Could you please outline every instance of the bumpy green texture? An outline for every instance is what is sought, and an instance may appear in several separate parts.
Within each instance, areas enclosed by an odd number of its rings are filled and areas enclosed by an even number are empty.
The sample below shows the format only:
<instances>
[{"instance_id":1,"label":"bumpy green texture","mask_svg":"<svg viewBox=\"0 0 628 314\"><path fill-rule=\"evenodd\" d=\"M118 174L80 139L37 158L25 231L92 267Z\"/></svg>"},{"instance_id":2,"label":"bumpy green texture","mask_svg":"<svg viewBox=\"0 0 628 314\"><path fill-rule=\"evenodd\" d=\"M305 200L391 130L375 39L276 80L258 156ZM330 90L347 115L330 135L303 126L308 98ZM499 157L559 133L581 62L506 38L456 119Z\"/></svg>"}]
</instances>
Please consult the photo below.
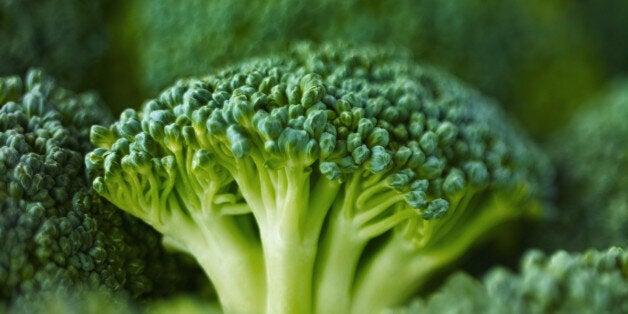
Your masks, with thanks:
<instances>
[{"instance_id":1,"label":"bumpy green texture","mask_svg":"<svg viewBox=\"0 0 628 314\"><path fill-rule=\"evenodd\" d=\"M7 309L5 314L123 314L139 314L141 307L134 303L127 296L106 289L90 288L77 286L61 291L44 291L38 292L36 296L32 296L28 298L19 298Z\"/></svg>"},{"instance_id":2,"label":"bumpy green texture","mask_svg":"<svg viewBox=\"0 0 628 314\"><path fill-rule=\"evenodd\" d=\"M0 240L0 299L8 304L18 298L31 302L41 293L81 287L94 288L100 287L126 293L133 297L161 295L184 284L176 280L178 267L173 256L167 255L161 247L161 236L141 221L122 212L93 191L85 174L84 155L94 147L88 142L91 124L108 124L113 118L94 94L75 94L56 86L53 80L38 71L30 71L23 80L18 77L0 77Z\"/></svg>"},{"instance_id":3,"label":"bumpy green texture","mask_svg":"<svg viewBox=\"0 0 628 314\"><path fill-rule=\"evenodd\" d=\"M58 79L66 86L73 88L83 88L87 86L86 81L92 73L93 64L104 55L107 45L107 30L104 23L103 1L59 0L47 0L43 1L27 0L2 0L0 4L0 75L12 75L16 73L25 73L30 67L41 67Z\"/></svg>"},{"instance_id":4,"label":"bumpy green texture","mask_svg":"<svg viewBox=\"0 0 628 314\"><path fill-rule=\"evenodd\" d=\"M628 253L625 249L615 247L602 251L590 250L582 254L559 251L547 256L536 250L529 251L522 259L518 274L502 268L497 268L490 271L481 282L463 273L453 274L444 285L427 300L417 299L405 308L387 311L388 314L477 313L487 314L510 313L516 314L573 313L626 313L628 309Z\"/></svg>"},{"instance_id":5,"label":"bumpy green texture","mask_svg":"<svg viewBox=\"0 0 628 314\"><path fill-rule=\"evenodd\" d=\"M570 124L555 137L548 148L558 168L558 207L552 220L539 228L538 242L551 250L562 248L572 250L581 250L591 247L601 248L628 243L628 81L617 81L599 95L588 101L590 109L580 112Z\"/></svg>"},{"instance_id":6,"label":"bumpy green texture","mask_svg":"<svg viewBox=\"0 0 628 314\"><path fill-rule=\"evenodd\" d=\"M0 312L4 314L128 314L169 314L173 313L192 314L219 314L223 313L219 305L215 300L209 301L201 299L197 295L189 294L140 301L131 299L122 294L103 289L87 289L78 287L64 291L42 292L37 297L37 302L30 302L19 298L10 308L3 312L0 306Z\"/></svg>"},{"instance_id":7,"label":"bumpy green texture","mask_svg":"<svg viewBox=\"0 0 628 314\"><path fill-rule=\"evenodd\" d=\"M538 213L552 175L547 161L529 141L515 131L495 105L446 74L414 63L404 54L367 47L329 46L317 47L303 44L285 54L243 62L200 79L182 80L145 104L142 111L126 110L111 127L92 127L91 140L98 148L85 158L97 191L122 209L148 222L183 250L195 256L215 286L224 309L228 312L304 313L365 313L402 302L441 268L452 262L497 224Z\"/></svg>"},{"instance_id":8,"label":"bumpy green texture","mask_svg":"<svg viewBox=\"0 0 628 314\"><path fill-rule=\"evenodd\" d=\"M410 49L415 57L441 66L499 100L523 122L525 126L540 136L561 124L582 98L595 90L601 67L592 55L591 46L568 3L564 1L524 0L456 0L452 1L430 0L391 0L377 1L355 0L340 1L330 0L300 1L296 0L240 1L223 0L215 1L196 0L183 2L171 0L164 1L134 0L126 7L127 15L116 41L123 41L131 56L135 54L142 86L152 94L178 78L205 74L210 70L243 57L285 51L290 42L308 40L318 43L333 40L345 42L391 44ZM119 77L129 72L128 67Z\"/></svg>"}]
</instances>

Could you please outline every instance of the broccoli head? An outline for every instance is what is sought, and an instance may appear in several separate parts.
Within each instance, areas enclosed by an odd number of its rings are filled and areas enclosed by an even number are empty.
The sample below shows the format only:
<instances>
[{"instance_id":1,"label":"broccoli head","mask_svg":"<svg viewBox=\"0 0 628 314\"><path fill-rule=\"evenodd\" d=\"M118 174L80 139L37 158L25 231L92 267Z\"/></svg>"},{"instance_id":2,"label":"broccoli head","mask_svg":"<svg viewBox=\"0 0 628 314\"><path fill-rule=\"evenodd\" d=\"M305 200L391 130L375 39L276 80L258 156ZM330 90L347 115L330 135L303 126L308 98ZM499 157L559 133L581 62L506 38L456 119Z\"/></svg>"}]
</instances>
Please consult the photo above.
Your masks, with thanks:
<instances>
[{"instance_id":1,"label":"broccoli head","mask_svg":"<svg viewBox=\"0 0 628 314\"><path fill-rule=\"evenodd\" d=\"M213 283L226 312L309 313L365 313L402 302L437 271L452 262L495 226L523 216L539 214L552 174L546 158L510 124L494 104L451 77L429 67L415 64L403 53L363 46L325 45L318 47L302 43L284 55L250 60L199 79L182 80L145 105L140 113L128 108L111 127L93 126L90 139L98 148L86 156L86 164L96 190L115 205L149 223L175 245L195 256Z\"/></svg>"},{"instance_id":2,"label":"broccoli head","mask_svg":"<svg viewBox=\"0 0 628 314\"><path fill-rule=\"evenodd\" d=\"M562 248L572 250L583 250L590 247L601 249L616 244L628 243L628 170L628 81L620 80L589 101L588 109L579 112L570 124L555 136L548 147L551 156L557 166L558 188L558 206L555 214L547 223L540 226L537 244L551 250Z\"/></svg>"},{"instance_id":3,"label":"broccoli head","mask_svg":"<svg viewBox=\"0 0 628 314\"><path fill-rule=\"evenodd\" d=\"M177 282L178 267L174 256L167 255L161 245L161 236L139 220L124 213L93 191L85 174L84 157L93 147L89 142L89 129L92 124L108 124L113 118L94 94L76 94L56 86L54 80L33 69L22 79L15 77L0 77L0 240L0 299L8 304L20 299L27 303L40 294L83 286L92 289L103 287L113 291L125 292L132 297L159 295L184 284Z\"/></svg>"},{"instance_id":4,"label":"broccoli head","mask_svg":"<svg viewBox=\"0 0 628 314\"><path fill-rule=\"evenodd\" d=\"M496 268L490 271L481 282L463 273L453 274L440 289L426 300L417 299L405 308L387 311L391 314L434 313L511 313L515 314L568 313L624 313L628 311L628 252L621 248L614 247L603 251L591 250L581 253L568 253L564 251L558 251L549 256L537 250L531 250L523 257L518 275L504 268Z\"/></svg>"}]
</instances>

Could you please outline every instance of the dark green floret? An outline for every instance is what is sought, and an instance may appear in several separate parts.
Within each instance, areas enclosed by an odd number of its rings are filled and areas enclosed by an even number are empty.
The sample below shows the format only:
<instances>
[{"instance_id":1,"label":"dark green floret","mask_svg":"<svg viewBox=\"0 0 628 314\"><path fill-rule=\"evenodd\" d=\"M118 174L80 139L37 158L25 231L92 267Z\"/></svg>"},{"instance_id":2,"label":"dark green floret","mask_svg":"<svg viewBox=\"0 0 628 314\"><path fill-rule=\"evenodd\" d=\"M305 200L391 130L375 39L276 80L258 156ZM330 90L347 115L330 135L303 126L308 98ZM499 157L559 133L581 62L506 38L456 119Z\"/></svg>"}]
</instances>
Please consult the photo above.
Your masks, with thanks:
<instances>
[{"instance_id":1,"label":"dark green floret","mask_svg":"<svg viewBox=\"0 0 628 314\"><path fill-rule=\"evenodd\" d=\"M452 275L442 287L427 300L417 299L405 308L387 311L396 314L485 313L491 314L504 313L522 314L561 313L624 313L628 311L628 253L625 249L614 247L603 251L590 250L583 253L568 253L564 251L558 251L549 256L537 250L531 250L523 257L518 274L503 268L495 268L488 273L482 281L478 281L466 274L460 273Z\"/></svg>"},{"instance_id":2,"label":"dark green floret","mask_svg":"<svg viewBox=\"0 0 628 314\"><path fill-rule=\"evenodd\" d=\"M617 244L628 243L628 84L625 79L615 82L595 97L588 101L587 109L578 113L570 124L555 136L548 146L551 156L558 168L558 207L554 215L547 223L540 226L538 243L551 250L562 248L572 250L581 250L591 247L602 248Z\"/></svg>"},{"instance_id":3,"label":"dark green floret","mask_svg":"<svg viewBox=\"0 0 628 314\"><path fill-rule=\"evenodd\" d=\"M0 302L31 304L41 297L67 290L100 289L123 293L133 297L162 295L182 284L176 280L177 265L173 256L166 255L161 245L161 236L139 220L124 213L93 191L85 174L84 157L94 147L89 142L89 131L92 124L109 124L113 118L94 94L76 94L56 86L53 80L38 71L30 71L23 79L16 77L0 77Z\"/></svg>"},{"instance_id":4,"label":"dark green floret","mask_svg":"<svg viewBox=\"0 0 628 314\"><path fill-rule=\"evenodd\" d=\"M307 313L366 313L401 303L434 274L458 258L494 227L504 222L539 213L552 175L547 161L530 142L511 127L495 105L451 77L429 67L418 65L402 53L367 47L330 46L315 47L303 43L283 55L244 62L199 79L182 80L145 104L141 111L126 110L111 127L93 126L90 139L98 147L86 157L88 172L93 175L95 189L115 205L149 223L180 248L196 257L215 287L225 312Z\"/></svg>"}]
</instances>

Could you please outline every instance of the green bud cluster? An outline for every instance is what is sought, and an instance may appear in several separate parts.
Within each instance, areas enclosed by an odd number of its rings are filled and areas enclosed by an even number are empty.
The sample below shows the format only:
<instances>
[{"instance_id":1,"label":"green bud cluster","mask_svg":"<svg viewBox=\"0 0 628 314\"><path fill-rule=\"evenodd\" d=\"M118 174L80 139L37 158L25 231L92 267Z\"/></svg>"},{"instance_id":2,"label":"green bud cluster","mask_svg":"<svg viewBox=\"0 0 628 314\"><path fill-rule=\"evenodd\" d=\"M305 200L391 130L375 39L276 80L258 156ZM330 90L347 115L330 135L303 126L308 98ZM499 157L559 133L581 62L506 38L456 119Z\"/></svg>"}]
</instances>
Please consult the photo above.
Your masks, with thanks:
<instances>
[{"instance_id":1,"label":"green bud cluster","mask_svg":"<svg viewBox=\"0 0 628 314\"><path fill-rule=\"evenodd\" d=\"M108 123L112 117L94 95L77 95L56 86L53 80L36 70L31 70L24 79L17 77L0 77L0 239L0 300L11 301L17 298L29 299L38 292L74 288L83 285L94 288L99 287L127 293L133 296L146 295L157 291L158 279L175 281L171 275L158 275L175 270L174 259L166 256L160 245L160 236L140 221L125 214L92 191L85 174L84 159L85 153L93 148L89 142L89 126L93 123ZM154 264L152 259L160 259L164 260Z\"/></svg>"},{"instance_id":2,"label":"green bud cluster","mask_svg":"<svg viewBox=\"0 0 628 314\"><path fill-rule=\"evenodd\" d=\"M111 128L95 127L92 131L92 141L102 148L91 155L89 162L101 168L105 177L116 175L120 170L145 174L155 169L157 173L165 173L172 156L188 151L186 158L197 166L211 161L227 169L232 168L235 160L249 157L259 161L266 168L298 167L311 168L330 180L346 180L357 173L390 176L395 189L405 193L409 205L415 208L427 219L440 217L448 210L447 198L468 187L504 189L526 184L539 185L546 164L534 164L534 153L502 121L504 117L481 98L458 84L449 83L449 78L428 68L409 64L405 59L397 60L391 57L392 53L373 50L338 52L329 47L313 53L309 47L297 47L288 59L254 60L201 79L182 80L146 104L140 113L129 108Z\"/></svg>"},{"instance_id":3,"label":"green bud cluster","mask_svg":"<svg viewBox=\"0 0 628 314\"><path fill-rule=\"evenodd\" d=\"M490 272L484 280L487 291L492 298L494 303L504 309L515 309L515 313L546 313L554 311L564 313L570 313L581 311L583 306L591 312L623 312L628 310L628 253L623 249L616 246L605 251L591 250L578 254L559 251L549 256L537 250L532 250L525 255L521 262L519 274L515 274L505 269L496 269Z\"/></svg>"},{"instance_id":4,"label":"green bud cluster","mask_svg":"<svg viewBox=\"0 0 628 314\"><path fill-rule=\"evenodd\" d=\"M406 314L417 313L442 313L447 310L462 313L586 313L622 313L628 310L628 284L628 254L624 248L612 247L605 250L589 250L583 253L569 253L561 250L548 255L536 250L528 251L522 259L518 273L502 268L492 269L481 282L463 273L454 274L429 300L415 300L407 308L391 310L386 313Z\"/></svg>"}]
</instances>

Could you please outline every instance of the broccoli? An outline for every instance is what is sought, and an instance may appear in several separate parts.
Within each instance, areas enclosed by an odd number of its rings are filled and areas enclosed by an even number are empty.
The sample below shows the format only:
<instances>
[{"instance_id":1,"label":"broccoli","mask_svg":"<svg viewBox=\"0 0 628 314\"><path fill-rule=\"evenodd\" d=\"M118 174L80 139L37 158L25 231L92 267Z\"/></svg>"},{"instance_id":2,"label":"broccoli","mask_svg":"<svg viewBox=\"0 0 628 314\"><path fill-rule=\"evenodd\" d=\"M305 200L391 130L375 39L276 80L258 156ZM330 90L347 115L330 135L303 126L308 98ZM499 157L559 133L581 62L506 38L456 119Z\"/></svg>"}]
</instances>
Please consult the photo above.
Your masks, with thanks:
<instances>
[{"instance_id":1,"label":"broccoli","mask_svg":"<svg viewBox=\"0 0 628 314\"><path fill-rule=\"evenodd\" d=\"M388 311L389 314L436 313L511 313L515 314L568 313L628 313L628 252L621 248L613 247L603 251L589 250L582 254L559 251L547 256L539 250L529 250L521 261L519 275L503 268L492 269L480 282L463 273L453 274L440 289L426 300L416 299L408 307Z\"/></svg>"},{"instance_id":2,"label":"broccoli","mask_svg":"<svg viewBox=\"0 0 628 314\"><path fill-rule=\"evenodd\" d=\"M186 294L156 299L137 301L122 294L103 289L79 289L75 288L60 292L48 292L39 294L36 302L16 302L6 314L47 314L51 313L56 314L152 314L182 313L189 314L219 314L223 312L215 301L208 302L192 294Z\"/></svg>"},{"instance_id":3,"label":"broccoli","mask_svg":"<svg viewBox=\"0 0 628 314\"><path fill-rule=\"evenodd\" d=\"M592 42L597 46L600 51L601 56L606 66L606 71L610 76L621 75L628 70L628 39L624 32L628 27L628 18L625 16L628 11L628 2L624 0L579 0L574 2L579 10L580 19L581 17L584 21L587 31L591 33Z\"/></svg>"},{"instance_id":4,"label":"broccoli","mask_svg":"<svg viewBox=\"0 0 628 314\"><path fill-rule=\"evenodd\" d=\"M215 302L208 302L205 300L189 295L182 295L174 297L160 300L147 304L143 309L143 313L150 314L167 314L174 313L197 314L219 314L223 313L219 305Z\"/></svg>"},{"instance_id":5,"label":"broccoli","mask_svg":"<svg viewBox=\"0 0 628 314\"><path fill-rule=\"evenodd\" d=\"M18 300L27 305L42 296L61 293L68 289L95 289L100 288L123 292L134 298L164 295L174 289L186 287L188 277L179 273L186 269L181 258L166 253L161 244L161 236L141 221L121 211L94 192L86 176L84 164L85 153L94 149L89 140L90 127L94 124L109 124L114 118L94 94L76 94L56 86L55 82L39 70L28 71L24 79L14 76L0 78L0 240L0 302L10 305Z\"/></svg>"},{"instance_id":6,"label":"broccoli","mask_svg":"<svg viewBox=\"0 0 628 314\"><path fill-rule=\"evenodd\" d=\"M102 288L90 288L82 286L75 286L62 290L42 291L37 293L26 300L21 298L14 302L6 314L118 314L122 313L129 314L140 314L143 307L135 303L129 298L126 295Z\"/></svg>"},{"instance_id":7,"label":"broccoli","mask_svg":"<svg viewBox=\"0 0 628 314\"><path fill-rule=\"evenodd\" d=\"M613 245L628 243L628 156L628 81L620 79L600 94L589 101L589 108L579 113L564 130L555 135L548 148L551 157L557 166L558 188L558 204L554 215L547 223L541 224L534 244L550 250L562 249L581 250L591 247L600 249Z\"/></svg>"},{"instance_id":8,"label":"broccoli","mask_svg":"<svg viewBox=\"0 0 628 314\"><path fill-rule=\"evenodd\" d=\"M256 55L285 51L289 43L298 40L321 42L336 40L359 43L393 44L410 48L415 57L443 67L487 93L496 98L537 136L542 137L562 124L581 99L594 92L599 83L602 67L592 48L591 42L576 19L569 1L519 0L459 0L453 1L431 0L399 0L375 1L353 0L319 0L304 2L296 0L278 0L250 2L225 0L216 1L166 1L132 0L125 6L112 43L134 60L134 66L121 68L116 77L128 77L129 71L137 75L145 95L152 95L177 78L204 74L225 63Z\"/></svg>"},{"instance_id":9,"label":"broccoli","mask_svg":"<svg viewBox=\"0 0 628 314\"><path fill-rule=\"evenodd\" d=\"M24 73L31 67L41 67L56 78L65 86L75 89L83 89L89 86L94 74L94 64L104 56L108 45L107 30L105 23L105 1L100 0L90 1L68 0L63 1L53 0L39 1L27 0L17 1L0 1L0 75L12 75L16 73Z\"/></svg>"},{"instance_id":10,"label":"broccoli","mask_svg":"<svg viewBox=\"0 0 628 314\"><path fill-rule=\"evenodd\" d=\"M435 273L455 260L496 225L525 216L538 215L546 198L552 173L549 163L534 145L511 126L497 106L451 77L429 67L415 64L405 53L365 46L325 45L319 47L303 43L284 55L250 60L199 79L182 80L145 104L142 111L125 110L111 127L93 126L90 139L98 148L86 156L87 169L96 190L115 205L150 224L172 244L195 256L213 283L225 312L305 313L368 313L402 302Z\"/></svg>"}]
</instances>

